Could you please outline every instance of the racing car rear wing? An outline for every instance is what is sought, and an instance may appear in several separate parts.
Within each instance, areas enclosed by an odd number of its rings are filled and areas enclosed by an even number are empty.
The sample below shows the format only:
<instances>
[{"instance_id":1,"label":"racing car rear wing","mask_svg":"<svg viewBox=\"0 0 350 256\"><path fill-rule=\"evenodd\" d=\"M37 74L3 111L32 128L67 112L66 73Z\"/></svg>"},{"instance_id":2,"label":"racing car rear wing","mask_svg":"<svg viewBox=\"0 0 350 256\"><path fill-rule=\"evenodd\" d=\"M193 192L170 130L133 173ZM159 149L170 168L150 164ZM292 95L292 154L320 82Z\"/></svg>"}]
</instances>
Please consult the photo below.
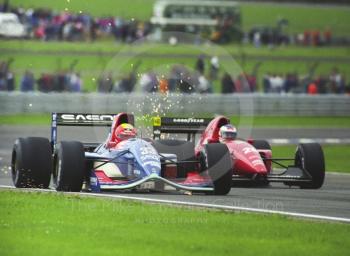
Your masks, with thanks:
<instances>
[{"instance_id":1,"label":"racing car rear wing","mask_svg":"<svg viewBox=\"0 0 350 256\"><path fill-rule=\"evenodd\" d=\"M56 122L57 127L58 126L111 126L112 122L113 122L114 114L97 114L75 113L52 113L52 123Z\"/></svg>"},{"instance_id":2,"label":"racing car rear wing","mask_svg":"<svg viewBox=\"0 0 350 256\"><path fill-rule=\"evenodd\" d=\"M206 127L212 119L210 118L194 118L172 117L153 117L153 139L160 139L162 134L166 133L170 133L187 134L187 141L193 140L196 133L204 131Z\"/></svg>"},{"instance_id":3,"label":"racing car rear wing","mask_svg":"<svg viewBox=\"0 0 350 256\"><path fill-rule=\"evenodd\" d=\"M114 118L114 114L96 114L76 113L52 113L51 118L51 143L53 147L57 141L57 127L60 126L107 126L105 127L111 126Z\"/></svg>"}]
</instances>

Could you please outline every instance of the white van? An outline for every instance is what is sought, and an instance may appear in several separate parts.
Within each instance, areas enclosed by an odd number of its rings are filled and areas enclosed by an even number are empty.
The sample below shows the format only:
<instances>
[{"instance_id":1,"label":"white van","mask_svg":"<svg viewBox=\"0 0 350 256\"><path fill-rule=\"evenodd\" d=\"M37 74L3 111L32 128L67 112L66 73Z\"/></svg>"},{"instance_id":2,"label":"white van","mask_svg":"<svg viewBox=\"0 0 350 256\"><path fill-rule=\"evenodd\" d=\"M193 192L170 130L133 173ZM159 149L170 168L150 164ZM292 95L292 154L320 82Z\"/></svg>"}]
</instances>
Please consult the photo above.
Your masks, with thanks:
<instances>
[{"instance_id":1,"label":"white van","mask_svg":"<svg viewBox=\"0 0 350 256\"><path fill-rule=\"evenodd\" d=\"M16 14L12 13L0 13L0 36L3 37L24 37L26 34L26 30L24 25L20 23L18 18Z\"/></svg>"}]
</instances>

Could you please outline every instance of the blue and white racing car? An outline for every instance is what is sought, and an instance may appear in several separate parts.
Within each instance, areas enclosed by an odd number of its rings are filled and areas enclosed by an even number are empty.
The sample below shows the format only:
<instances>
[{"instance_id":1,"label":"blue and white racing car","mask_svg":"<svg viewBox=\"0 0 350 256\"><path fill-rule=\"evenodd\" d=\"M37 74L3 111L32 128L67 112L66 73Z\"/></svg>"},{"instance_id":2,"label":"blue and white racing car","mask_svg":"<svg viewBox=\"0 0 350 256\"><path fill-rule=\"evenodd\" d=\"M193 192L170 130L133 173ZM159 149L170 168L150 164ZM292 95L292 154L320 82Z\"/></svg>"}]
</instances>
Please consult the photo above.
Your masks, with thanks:
<instances>
[{"instance_id":1,"label":"blue and white racing car","mask_svg":"<svg viewBox=\"0 0 350 256\"><path fill-rule=\"evenodd\" d=\"M121 113L114 115L80 114L52 113L51 142L46 138L31 137L16 139L12 154L12 176L15 187L26 187L49 188L52 176L55 189L59 191L79 191L83 190L97 192L108 190L133 190L142 189L153 190L173 188L185 191L224 195L230 192L231 185L231 172L232 164L228 149L224 144L209 144L205 146L198 159L195 155L193 142L177 140L154 140L138 138L127 139L115 147L109 147L115 128L124 123L134 124L134 116L126 113ZM109 134L105 142L100 144L94 143L87 144L76 141L57 141L58 126L111 126Z\"/></svg>"}]
</instances>

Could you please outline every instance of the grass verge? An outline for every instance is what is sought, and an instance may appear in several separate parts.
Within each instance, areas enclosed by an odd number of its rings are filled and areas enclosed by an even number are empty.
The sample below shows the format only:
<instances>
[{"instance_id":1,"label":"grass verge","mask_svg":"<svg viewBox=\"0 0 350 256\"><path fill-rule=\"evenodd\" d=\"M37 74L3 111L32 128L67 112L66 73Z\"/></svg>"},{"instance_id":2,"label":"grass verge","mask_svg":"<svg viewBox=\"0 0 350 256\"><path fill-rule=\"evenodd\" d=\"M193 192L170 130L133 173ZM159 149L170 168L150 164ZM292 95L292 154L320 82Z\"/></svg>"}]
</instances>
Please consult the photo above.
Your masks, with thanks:
<instances>
[{"instance_id":1,"label":"grass verge","mask_svg":"<svg viewBox=\"0 0 350 256\"><path fill-rule=\"evenodd\" d=\"M253 119L253 124L252 122L253 127L283 127L288 128L286 127L296 128L300 127L307 128L334 127L350 127L350 118L346 117L336 117L324 116L320 117L314 116L306 117L308 116L254 116ZM231 117L231 123L235 124L239 124L243 125L251 119L248 117Z\"/></svg>"},{"instance_id":2,"label":"grass verge","mask_svg":"<svg viewBox=\"0 0 350 256\"><path fill-rule=\"evenodd\" d=\"M0 115L0 125L50 125L51 123L51 115L49 114L17 114L15 115Z\"/></svg>"},{"instance_id":3,"label":"grass verge","mask_svg":"<svg viewBox=\"0 0 350 256\"><path fill-rule=\"evenodd\" d=\"M337 223L328 223L291 219L286 217L271 215L261 215L242 213L232 213L199 209L181 208L105 199L87 198L62 194L28 193L8 191L0 191L0 250L3 255L106 255L222 255L254 255L262 253L269 255L347 255L350 248L350 226Z\"/></svg>"},{"instance_id":4,"label":"grass verge","mask_svg":"<svg viewBox=\"0 0 350 256\"><path fill-rule=\"evenodd\" d=\"M328 116L322 117L311 117L289 116L255 116L253 117L231 117L231 123L242 126L249 125L252 120L253 127L280 127L287 128L285 127L303 128L324 127L326 128L331 127L336 128L334 127L346 128L350 127L350 118L346 117L332 117ZM0 125L50 125L51 121L51 114L25 114L3 115L0 114ZM148 125L152 125L150 118L148 117L136 119Z\"/></svg>"},{"instance_id":5,"label":"grass verge","mask_svg":"<svg viewBox=\"0 0 350 256\"><path fill-rule=\"evenodd\" d=\"M0 48L5 50L12 51L13 55L17 52L19 56L25 53L33 55L37 54L58 55L73 55L71 53L85 55L101 55L122 52L125 54L139 54L141 57L144 53L151 54L160 55L164 54L177 56L175 55L187 55L190 57L197 56L204 53L211 55L217 54L218 56L228 53L236 57L243 55L252 57L256 56L275 57L311 58L315 58L319 57L326 58L341 58L348 57L350 50L348 47L329 47L325 46L321 48L310 48L302 46L281 46L273 48L265 47L257 48L251 45L237 44L215 45L203 45L200 49L198 46L189 44L180 44L177 46L172 46L168 44L158 43L136 44L131 45L119 43L112 40L97 41L93 43L89 42L72 42L62 41L64 42L51 41L45 42L33 40L7 40L5 41L0 41Z\"/></svg>"}]
</instances>

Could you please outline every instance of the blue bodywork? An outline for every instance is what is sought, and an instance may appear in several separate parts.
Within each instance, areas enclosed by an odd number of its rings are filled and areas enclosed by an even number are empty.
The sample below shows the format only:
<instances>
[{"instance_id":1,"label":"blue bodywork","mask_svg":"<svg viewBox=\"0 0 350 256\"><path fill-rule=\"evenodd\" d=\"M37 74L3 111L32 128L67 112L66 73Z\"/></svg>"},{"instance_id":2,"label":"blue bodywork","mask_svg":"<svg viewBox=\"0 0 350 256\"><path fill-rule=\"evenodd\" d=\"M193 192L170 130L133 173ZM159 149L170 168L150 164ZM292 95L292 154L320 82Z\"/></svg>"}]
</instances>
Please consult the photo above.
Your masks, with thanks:
<instances>
[{"instance_id":1,"label":"blue bodywork","mask_svg":"<svg viewBox=\"0 0 350 256\"><path fill-rule=\"evenodd\" d=\"M161 172L161 162L159 154L153 146L148 141L136 138L134 139L130 139L124 142L116 149L108 149L103 146L98 147L94 153L85 153L86 158L97 161L102 160L116 164L122 175L129 180L121 185L121 187L135 182L151 175L156 176L154 175L160 176ZM120 185L107 183L105 184L100 184L94 172L91 172L91 189L96 192L101 190L101 185L109 186L110 185L115 187Z\"/></svg>"}]
</instances>

